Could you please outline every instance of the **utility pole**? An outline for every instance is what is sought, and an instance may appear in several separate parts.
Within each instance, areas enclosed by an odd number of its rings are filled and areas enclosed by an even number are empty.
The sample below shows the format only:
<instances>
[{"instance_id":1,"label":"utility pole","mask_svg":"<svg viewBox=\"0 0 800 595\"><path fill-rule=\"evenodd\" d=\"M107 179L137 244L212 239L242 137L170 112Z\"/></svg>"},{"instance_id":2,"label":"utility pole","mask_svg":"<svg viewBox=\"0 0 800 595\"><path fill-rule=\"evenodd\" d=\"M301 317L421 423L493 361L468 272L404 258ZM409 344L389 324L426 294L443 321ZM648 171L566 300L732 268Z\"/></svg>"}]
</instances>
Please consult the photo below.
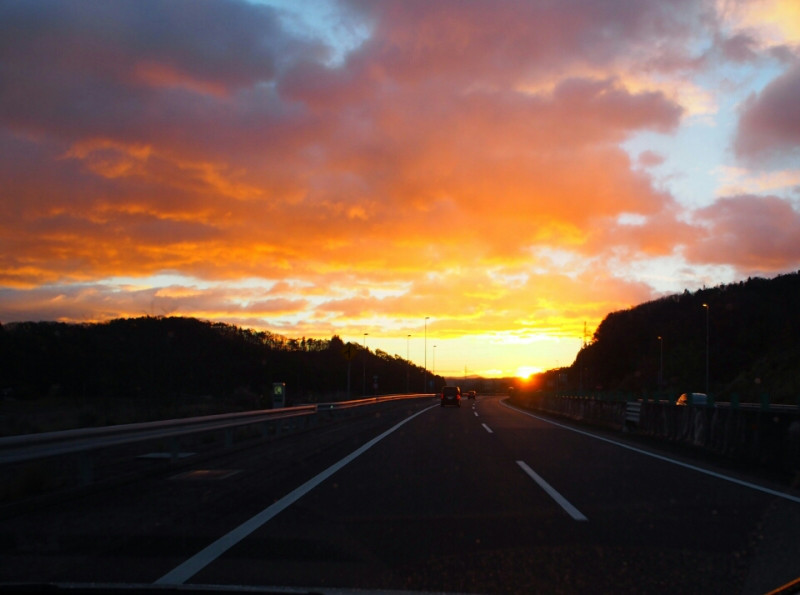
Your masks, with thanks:
<instances>
[{"instance_id":1,"label":"utility pole","mask_svg":"<svg viewBox=\"0 0 800 595\"><path fill-rule=\"evenodd\" d=\"M409 344L411 335L407 333L407 347L406 370L407 381L406 386L406 392L409 393L410 391L410 371L409 348Z\"/></svg>"},{"instance_id":2,"label":"utility pole","mask_svg":"<svg viewBox=\"0 0 800 595\"><path fill-rule=\"evenodd\" d=\"M364 333L363 347L364 349L363 358L362 385L362 396L366 396L366 385L365 380L366 376L365 372L367 355L366 348L365 343L366 345L366 337L369 333Z\"/></svg>"},{"instance_id":3,"label":"utility pole","mask_svg":"<svg viewBox=\"0 0 800 595\"><path fill-rule=\"evenodd\" d=\"M708 304L703 304L703 306L706 310L706 395L709 396L709 314L710 308Z\"/></svg>"},{"instance_id":4,"label":"utility pole","mask_svg":"<svg viewBox=\"0 0 800 595\"><path fill-rule=\"evenodd\" d=\"M658 390L660 391L663 386L663 337L658 335L658 339L660 344L660 362L658 384Z\"/></svg>"},{"instance_id":5,"label":"utility pole","mask_svg":"<svg viewBox=\"0 0 800 595\"><path fill-rule=\"evenodd\" d=\"M424 382L423 390L423 394L426 394L428 389L427 384L427 322L430 317L425 316L424 339L424 365L423 384Z\"/></svg>"}]
</instances>

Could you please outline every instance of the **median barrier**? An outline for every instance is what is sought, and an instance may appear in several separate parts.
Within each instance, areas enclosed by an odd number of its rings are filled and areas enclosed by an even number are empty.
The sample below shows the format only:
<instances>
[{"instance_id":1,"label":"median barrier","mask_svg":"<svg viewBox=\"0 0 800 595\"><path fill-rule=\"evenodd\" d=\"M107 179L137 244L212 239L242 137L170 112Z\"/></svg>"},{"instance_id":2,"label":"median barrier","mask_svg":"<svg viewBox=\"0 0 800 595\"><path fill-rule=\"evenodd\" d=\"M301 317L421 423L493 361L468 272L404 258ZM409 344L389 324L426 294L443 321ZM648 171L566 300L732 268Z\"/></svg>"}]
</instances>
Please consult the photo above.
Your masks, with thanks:
<instances>
[{"instance_id":1,"label":"median barrier","mask_svg":"<svg viewBox=\"0 0 800 595\"><path fill-rule=\"evenodd\" d=\"M403 394L353 400L189 418L4 437L0 437L0 503L25 498L34 493L88 487L100 481L110 481L165 465L173 465L200 455L207 456L301 432L311 431L320 426L345 420L359 414L368 414L373 407L385 407L404 400L431 398L431 394Z\"/></svg>"}]
</instances>

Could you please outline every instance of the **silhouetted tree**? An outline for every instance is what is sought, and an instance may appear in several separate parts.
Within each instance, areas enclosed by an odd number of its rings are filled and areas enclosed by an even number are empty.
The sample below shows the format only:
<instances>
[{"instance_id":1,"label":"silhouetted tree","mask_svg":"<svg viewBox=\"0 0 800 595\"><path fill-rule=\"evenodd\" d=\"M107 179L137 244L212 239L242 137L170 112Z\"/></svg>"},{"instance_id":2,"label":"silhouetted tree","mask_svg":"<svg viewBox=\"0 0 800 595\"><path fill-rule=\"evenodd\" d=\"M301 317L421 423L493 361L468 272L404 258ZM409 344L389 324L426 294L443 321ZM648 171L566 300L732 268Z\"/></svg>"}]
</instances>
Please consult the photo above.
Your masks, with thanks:
<instances>
[{"instance_id":1,"label":"silhouetted tree","mask_svg":"<svg viewBox=\"0 0 800 595\"><path fill-rule=\"evenodd\" d=\"M597 328L590 343L579 352L569 370L565 389L574 390L579 388L652 392L657 390L663 346L663 374L666 388L673 393L704 390L706 373L706 329L708 324L709 383L712 394L723 397L736 393L744 399L754 400L763 391L771 393L773 400L795 402L800 386L796 364L800 359L800 307L800 272L777 276L773 279L751 278L746 281L667 296L626 310L609 313ZM552 371L544 376L552 386L556 374ZM579 386L582 379L588 379L590 383Z\"/></svg>"},{"instance_id":2,"label":"silhouetted tree","mask_svg":"<svg viewBox=\"0 0 800 595\"><path fill-rule=\"evenodd\" d=\"M95 324L72 324L49 322L23 322L0 325L0 391L26 399L56 394L66 398L74 396L97 398L117 396L146 399L161 399L242 394L267 395L273 382L286 382L289 401L300 402L345 398L347 390L347 361L343 352L345 345L339 336L327 340L310 338L288 339L271 333L238 328L228 324L181 317L142 317ZM370 374L379 374L381 393L405 392L406 371L412 364L379 351L375 353L353 345L363 352Z\"/></svg>"}]
</instances>

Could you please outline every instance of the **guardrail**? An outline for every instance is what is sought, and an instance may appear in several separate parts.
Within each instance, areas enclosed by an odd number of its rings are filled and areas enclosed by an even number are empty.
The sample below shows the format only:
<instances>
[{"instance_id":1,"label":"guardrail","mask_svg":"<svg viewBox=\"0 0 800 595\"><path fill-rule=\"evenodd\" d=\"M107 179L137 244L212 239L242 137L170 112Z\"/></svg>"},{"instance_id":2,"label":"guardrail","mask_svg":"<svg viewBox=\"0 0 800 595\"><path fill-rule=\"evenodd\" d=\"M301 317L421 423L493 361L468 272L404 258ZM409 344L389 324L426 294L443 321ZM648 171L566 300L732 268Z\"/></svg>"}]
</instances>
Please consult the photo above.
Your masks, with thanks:
<instances>
[{"instance_id":1,"label":"guardrail","mask_svg":"<svg viewBox=\"0 0 800 595\"><path fill-rule=\"evenodd\" d=\"M67 456L77 457L79 484L84 486L94 482L94 457L112 447L164 441L169 445L164 457L173 463L182 457L179 438L222 432L224 436L224 447L233 446L235 432L253 427L257 428L259 437L265 438L309 429L327 421L343 412L367 406L407 399L430 398L433 394L404 394L368 398L348 401L301 405L291 407L150 422L78 429L4 437L0 438L0 468L6 469L6 474L21 475L20 468L26 464Z\"/></svg>"},{"instance_id":2,"label":"guardrail","mask_svg":"<svg viewBox=\"0 0 800 595\"><path fill-rule=\"evenodd\" d=\"M289 418L310 416L318 413L353 408L395 400L428 397L433 395L411 394L407 395L393 395L340 402L321 403L274 409L129 424L68 430L6 437L0 438L0 465L46 457L93 450L118 445L206 432L231 429Z\"/></svg>"},{"instance_id":3,"label":"guardrail","mask_svg":"<svg viewBox=\"0 0 800 595\"><path fill-rule=\"evenodd\" d=\"M626 402L625 416L623 426L623 430L627 430L632 426L639 426L641 415L641 402L635 401Z\"/></svg>"},{"instance_id":4,"label":"guardrail","mask_svg":"<svg viewBox=\"0 0 800 595\"><path fill-rule=\"evenodd\" d=\"M79 429L15 436L0 438L0 465L92 450L130 443L233 428L286 418L310 415L317 412L318 405L306 405L279 409L227 414L110 426Z\"/></svg>"},{"instance_id":5,"label":"guardrail","mask_svg":"<svg viewBox=\"0 0 800 595\"><path fill-rule=\"evenodd\" d=\"M514 394L511 401L521 406L568 418L576 421L686 445L716 453L738 461L794 475L800 473L800 408L789 405L771 405L768 409L760 404L745 404L718 402L705 405L677 405L669 400L639 399L628 400L559 395L544 393Z\"/></svg>"}]
</instances>

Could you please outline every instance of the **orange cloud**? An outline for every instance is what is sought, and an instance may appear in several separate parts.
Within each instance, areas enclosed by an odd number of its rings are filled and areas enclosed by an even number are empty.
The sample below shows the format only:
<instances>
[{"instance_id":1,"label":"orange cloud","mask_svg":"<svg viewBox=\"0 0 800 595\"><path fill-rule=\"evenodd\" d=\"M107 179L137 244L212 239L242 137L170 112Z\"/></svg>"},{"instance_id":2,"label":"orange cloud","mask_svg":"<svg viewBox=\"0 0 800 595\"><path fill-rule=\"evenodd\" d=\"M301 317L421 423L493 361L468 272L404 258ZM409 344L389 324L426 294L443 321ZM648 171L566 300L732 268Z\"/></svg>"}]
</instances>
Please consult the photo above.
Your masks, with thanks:
<instances>
[{"instance_id":1,"label":"orange cloud","mask_svg":"<svg viewBox=\"0 0 800 595\"><path fill-rule=\"evenodd\" d=\"M435 317L435 331L443 338L475 335L576 337L612 310L651 298L657 291L634 273L638 264L674 258L695 266L722 265L738 270L791 268L800 258L784 224L797 218L792 202L774 196L768 214L755 215L756 198L731 197L694 212L651 176L669 157L651 150L635 162L620 145L643 131L670 136L692 115L715 116L719 92L690 77L720 64L755 64L768 57L760 36L739 31L703 4L689 0L597 3L362 1L343 2L337 10L368 33L334 65L330 43L285 26L278 9L245 2L206 2L187 12L173 2L120 1L96 7L45 1L0 9L0 149L6 157L0 165L0 319L43 318L84 320L145 313L182 313L304 335L394 333L425 315ZM789 106L799 97L793 66L745 104L735 148L746 158L797 148ZM739 250L727 239L734 235L749 238ZM754 239L759 231L777 240L773 246Z\"/></svg>"}]
</instances>

